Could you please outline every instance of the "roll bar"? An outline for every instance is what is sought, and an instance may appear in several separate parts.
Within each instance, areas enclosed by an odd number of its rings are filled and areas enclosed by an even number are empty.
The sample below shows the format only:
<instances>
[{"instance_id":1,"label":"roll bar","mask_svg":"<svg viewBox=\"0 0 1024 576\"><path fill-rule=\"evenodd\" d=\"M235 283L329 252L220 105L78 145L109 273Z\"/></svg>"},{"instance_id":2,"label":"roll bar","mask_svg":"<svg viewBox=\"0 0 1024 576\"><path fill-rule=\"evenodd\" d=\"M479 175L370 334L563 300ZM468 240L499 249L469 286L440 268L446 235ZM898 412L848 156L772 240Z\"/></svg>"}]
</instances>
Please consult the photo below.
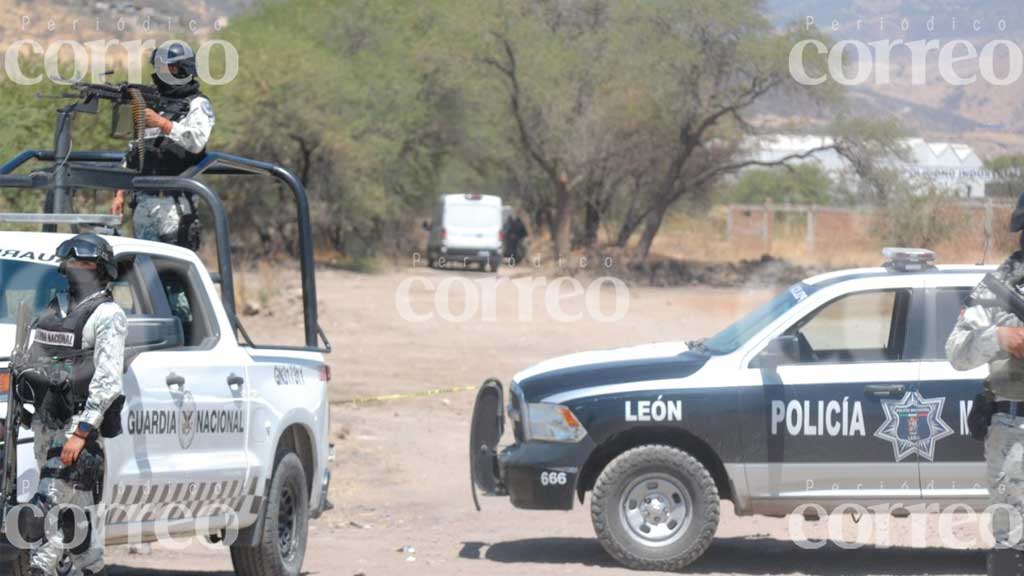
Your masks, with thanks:
<instances>
[{"instance_id":1,"label":"roll bar","mask_svg":"<svg viewBox=\"0 0 1024 576\"><path fill-rule=\"evenodd\" d=\"M54 194L54 207L68 206L66 192L75 188L154 191L177 190L194 194L205 201L213 214L222 302L236 332L246 333L238 320L234 296L229 227L225 208L220 196L197 178L203 175L253 175L273 177L289 187L296 201L303 296L305 346L289 348L330 352L331 346L318 321L312 230L307 193L301 182L292 174L280 166L243 157L217 152L208 152L200 163L178 176L143 176L121 167L126 154L112 151L73 151L61 156L59 161L54 151L26 150L0 167L0 188L39 189ZM32 160L59 163L49 169L24 175L11 175L16 170ZM290 347L274 346L277 350Z\"/></svg>"}]
</instances>

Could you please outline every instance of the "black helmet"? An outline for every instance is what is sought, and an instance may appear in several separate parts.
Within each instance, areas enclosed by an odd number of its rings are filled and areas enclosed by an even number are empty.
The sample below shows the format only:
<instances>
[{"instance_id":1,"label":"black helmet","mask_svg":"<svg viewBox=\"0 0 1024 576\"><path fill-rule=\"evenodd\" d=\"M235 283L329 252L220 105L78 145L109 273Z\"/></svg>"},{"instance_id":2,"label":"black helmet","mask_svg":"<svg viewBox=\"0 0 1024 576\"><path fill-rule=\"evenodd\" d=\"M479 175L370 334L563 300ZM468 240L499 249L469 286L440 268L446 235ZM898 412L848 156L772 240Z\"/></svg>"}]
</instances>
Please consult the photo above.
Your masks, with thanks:
<instances>
[{"instance_id":1,"label":"black helmet","mask_svg":"<svg viewBox=\"0 0 1024 576\"><path fill-rule=\"evenodd\" d=\"M110 281L118 277L117 267L114 261L113 249L105 239L93 233L83 233L70 238L58 246L56 254L61 261L74 260L81 260L97 262L97 268L103 272Z\"/></svg>"},{"instance_id":2,"label":"black helmet","mask_svg":"<svg viewBox=\"0 0 1024 576\"><path fill-rule=\"evenodd\" d=\"M159 64L169 65L173 64L178 66L179 70L174 76L180 79L184 79L195 75L196 71L196 60L195 53L186 43L174 41L175 42L164 43L152 52L150 62L155 67Z\"/></svg>"},{"instance_id":3,"label":"black helmet","mask_svg":"<svg viewBox=\"0 0 1024 576\"><path fill-rule=\"evenodd\" d=\"M1018 199L1016 207L1011 217L1010 224L1010 232L1019 232L1024 230L1024 193L1022 193Z\"/></svg>"}]
</instances>

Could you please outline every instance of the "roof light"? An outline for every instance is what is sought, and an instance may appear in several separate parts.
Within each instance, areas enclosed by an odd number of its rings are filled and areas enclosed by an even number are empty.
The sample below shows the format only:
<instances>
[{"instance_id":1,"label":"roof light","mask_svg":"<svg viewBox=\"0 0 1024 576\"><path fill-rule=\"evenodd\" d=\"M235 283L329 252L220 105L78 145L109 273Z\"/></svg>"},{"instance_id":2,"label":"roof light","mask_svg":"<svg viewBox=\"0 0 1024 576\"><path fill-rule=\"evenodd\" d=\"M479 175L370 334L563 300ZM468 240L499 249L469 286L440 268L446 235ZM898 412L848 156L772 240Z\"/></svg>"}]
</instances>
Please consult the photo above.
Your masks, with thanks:
<instances>
[{"instance_id":1,"label":"roof light","mask_svg":"<svg viewBox=\"0 0 1024 576\"><path fill-rule=\"evenodd\" d=\"M465 194L464 197L468 200L480 200L482 199L482 195L480 194Z\"/></svg>"},{"instance_id":2,"label":"roof light","mask_svg":"<svg viewBox=\"0 0 1024 576\"><path fill-rule=\"evenodd\" d=\"M936 259L936 254L931 250L915 248L891 247L886 247L881 251L886 260L885 267L902 272L907 272L918 271L930 268L934 268L934 263Z\"/></svg>"}]
</instances>

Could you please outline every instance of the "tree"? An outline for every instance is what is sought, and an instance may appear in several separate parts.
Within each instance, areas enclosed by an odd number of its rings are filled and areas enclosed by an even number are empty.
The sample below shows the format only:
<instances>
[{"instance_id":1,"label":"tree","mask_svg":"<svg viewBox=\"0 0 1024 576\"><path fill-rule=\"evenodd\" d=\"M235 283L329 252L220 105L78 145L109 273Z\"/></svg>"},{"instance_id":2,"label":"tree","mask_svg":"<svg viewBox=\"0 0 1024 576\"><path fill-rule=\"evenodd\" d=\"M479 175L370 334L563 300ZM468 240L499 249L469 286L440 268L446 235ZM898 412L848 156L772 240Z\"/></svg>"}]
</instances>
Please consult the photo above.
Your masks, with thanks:
<instances>
[{"instance_id":1,"label":"tree","mask_svg":"<svg viewBox=\"0 0 1024 576\"><path fill-rule=\"evenodd\" d=\"M680 199L707 189L720 178L751 166L772 166L807 157L837 145L833 141L811 150L768 162L751 159L748 147L756 133L751 121L754 106L771 94L782 93L806 100L809 105L826 105L838 99L836 90L830 85L810 89L795 82L788 71L789 50L805 34L797 28L785 34L776 33L771 23L758 11L760 3L754 0L689 0L685 2L639 0L620 4L621 9L628 11L642 33L629 35L629 48L640 62L656 63L649 67L634 67L633 80L648 97L660 130L652 135L659 141L665 157L657 166L655 181L645 199L645 206L624 222L617 241L624 246L637 228L643 225L636 256L645 259L667 211ZM821 69L825 62L805 54L805 68Z\"/></svg>"},{"instance_id":2,"label":"tree","mask_svg":"<svg viewBox=\"0 0 1024 576\"><path fill-rule=\"evenodd\" d=\"M544 174L553 193L553 212L550 225L556 257L566 255L571 247L574 216L582 203L587 219L584 235L586 243L594 240L607 189L615 181L616 163L625 157L634 133L627 100L629 95L621 81L623 54L612 50L618 22L614 20L614 4L605 0L585 0L578 2L563 2L548 0L530 0L525 2L501 4L491 23L488 42L480 49L479 62L501 81L506 98L508 114L519 150Z\"/></svg>"}]
</instances>

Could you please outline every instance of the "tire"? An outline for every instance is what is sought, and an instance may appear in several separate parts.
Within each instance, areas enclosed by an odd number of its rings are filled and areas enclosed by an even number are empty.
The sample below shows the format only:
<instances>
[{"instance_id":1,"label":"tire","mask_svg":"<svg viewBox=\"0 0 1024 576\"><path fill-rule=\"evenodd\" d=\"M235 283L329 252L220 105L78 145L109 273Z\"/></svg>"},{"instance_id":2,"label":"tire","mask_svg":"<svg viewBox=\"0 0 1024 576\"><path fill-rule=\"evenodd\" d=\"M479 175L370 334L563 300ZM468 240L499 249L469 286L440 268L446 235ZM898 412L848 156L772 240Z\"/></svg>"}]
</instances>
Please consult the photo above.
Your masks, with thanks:
<instances>
[{"instance_id":1,"label":"tire","mask_svg":"<svg viewBox=\"0 0 1024 576\"><path fill-rule=\"evenodd\" d=\"M276 466L269 497L264 511L263 528L259 545L253 548L240 547L236 545L231 547L231 557L236 573L240 576L300 576L308 539L309 505L308 485L304 469L297 455L287 451Z\"/></svg>"},{"instance_id":2,"label":"tire","mask_svg":"<svg viewBox=\"0 0 1024 576\"><path fill-rule=\"evenodd\" d=\"M718 526L720 510L719 495L713 478L700 462L685 452L668 446L650 445L632 449L618 456L604 468L595 485L591 501L592 522L598 539L607 552L623 565L636 570L663 571L678 571L699 558L709 546Z\"/></svg>"}]
</instances>

